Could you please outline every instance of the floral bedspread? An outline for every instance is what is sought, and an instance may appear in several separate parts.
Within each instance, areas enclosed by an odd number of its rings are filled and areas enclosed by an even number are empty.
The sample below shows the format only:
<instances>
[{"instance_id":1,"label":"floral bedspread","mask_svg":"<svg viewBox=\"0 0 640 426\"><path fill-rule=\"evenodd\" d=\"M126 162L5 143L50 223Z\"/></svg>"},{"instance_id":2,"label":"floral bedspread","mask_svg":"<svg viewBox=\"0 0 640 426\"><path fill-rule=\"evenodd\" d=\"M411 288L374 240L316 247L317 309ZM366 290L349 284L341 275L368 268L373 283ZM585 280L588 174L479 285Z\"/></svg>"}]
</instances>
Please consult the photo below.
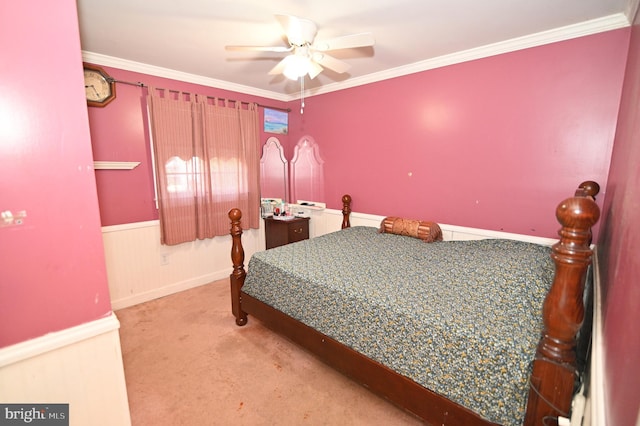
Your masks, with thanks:
<instances>
[{"instance_id":1,"label":"floral bedspread","mask_svg":"<svg viewBox=\"0 0 640 426\"><path fill-rule=\"evenodd\" d=\"M381 234L373 227L353 227L326 235L254 254L250 260L243 291L424 386L470 409L491 421L505 425L521 425L526 407L530 366L542 329L542 304L553 280L554 266L549 247L511 240L487 240L426 243L418 239L390 234Z\"/></svg>"}]
</instances>

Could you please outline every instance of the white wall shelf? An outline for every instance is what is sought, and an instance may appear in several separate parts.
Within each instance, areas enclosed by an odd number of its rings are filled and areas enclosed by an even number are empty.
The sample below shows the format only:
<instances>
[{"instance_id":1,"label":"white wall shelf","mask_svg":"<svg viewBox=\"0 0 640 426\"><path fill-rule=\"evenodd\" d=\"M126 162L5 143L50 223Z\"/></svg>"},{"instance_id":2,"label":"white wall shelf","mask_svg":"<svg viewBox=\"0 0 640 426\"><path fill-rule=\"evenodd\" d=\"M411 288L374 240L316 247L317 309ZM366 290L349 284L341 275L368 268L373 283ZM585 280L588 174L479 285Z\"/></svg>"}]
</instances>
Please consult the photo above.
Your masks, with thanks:
<instances>
[{"instance_id":1,"label":"white wall shelf","mask_svg":"<svg viewBox=\"0 0 640 426\"><path fill-rule=\"evenodd\" d=\"M94 161L94 170L131 170L138 166L141 162L131 162L109 161Z\"/></svg>"}]
</instances>

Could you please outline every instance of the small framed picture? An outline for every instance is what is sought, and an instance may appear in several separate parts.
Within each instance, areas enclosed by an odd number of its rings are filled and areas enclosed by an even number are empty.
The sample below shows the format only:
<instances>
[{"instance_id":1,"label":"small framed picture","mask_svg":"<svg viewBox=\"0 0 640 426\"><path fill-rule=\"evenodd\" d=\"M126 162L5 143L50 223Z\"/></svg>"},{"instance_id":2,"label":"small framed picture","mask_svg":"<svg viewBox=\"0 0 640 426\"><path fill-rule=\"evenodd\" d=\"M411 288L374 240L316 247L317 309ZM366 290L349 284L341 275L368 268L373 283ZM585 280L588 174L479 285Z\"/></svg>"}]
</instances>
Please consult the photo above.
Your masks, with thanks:
<instances>
[{"instance_id":1,"label":"small framed picture","mask_svg":"<svg viewBox=\"0 0 640 426\"><path fill-rule=\"evenodd\" d=\"M264 110L264 132L270 133L283 134L288 134L288 112L276 110L272 109L266 108Z\"/></svg>"}]
</instances>

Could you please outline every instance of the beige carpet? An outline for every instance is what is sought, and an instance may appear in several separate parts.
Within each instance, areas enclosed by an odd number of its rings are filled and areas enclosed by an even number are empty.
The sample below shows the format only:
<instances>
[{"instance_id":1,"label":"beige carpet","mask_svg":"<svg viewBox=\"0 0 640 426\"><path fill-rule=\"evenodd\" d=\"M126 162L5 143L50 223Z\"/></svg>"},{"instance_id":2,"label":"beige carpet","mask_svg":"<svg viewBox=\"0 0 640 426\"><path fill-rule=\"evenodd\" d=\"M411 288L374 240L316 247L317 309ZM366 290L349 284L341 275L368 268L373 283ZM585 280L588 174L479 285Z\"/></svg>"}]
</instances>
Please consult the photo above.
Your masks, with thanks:
<instances>
[{"instance_id":1,"label":"beige carpet","mask_svg":"<svg viewBox=\"0 0 640 426\"><path fill-rule=\"evenodd\" d=\"M273 333L251 317L246 327L237 327L230 312L229 284L227 279L115 312L121 323L120 333L129 401L133 426L222 425L420 425L418 420L336 372L288 340Z\"/></svg>"}]
</instances>

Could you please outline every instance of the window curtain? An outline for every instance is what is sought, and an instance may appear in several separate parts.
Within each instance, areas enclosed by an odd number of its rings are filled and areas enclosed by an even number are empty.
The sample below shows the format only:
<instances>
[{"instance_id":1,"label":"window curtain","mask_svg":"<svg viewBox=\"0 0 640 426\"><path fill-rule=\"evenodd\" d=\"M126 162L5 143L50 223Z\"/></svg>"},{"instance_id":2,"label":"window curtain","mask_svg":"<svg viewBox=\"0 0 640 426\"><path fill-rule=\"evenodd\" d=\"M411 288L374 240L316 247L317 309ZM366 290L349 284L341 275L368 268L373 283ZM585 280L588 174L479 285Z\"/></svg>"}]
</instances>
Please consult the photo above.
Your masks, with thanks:
<instances>
[{"instance_id":1,"label":"window curtain","mask_svg":"<svg viewBox=\"0 0 640 426\"><path fill-rule=\"evenodd\" d=\"M239 208L243 213L242 223L245 228L259 228L260 207L259 182L259 117L256 103L244 107L239 101L230 106L225 102L203 96L149 88L148 102L155 161L157 189L162 244L171 245L228 234L230 226L228 212L233 208Z\"/></svg>"}]
</instances>

